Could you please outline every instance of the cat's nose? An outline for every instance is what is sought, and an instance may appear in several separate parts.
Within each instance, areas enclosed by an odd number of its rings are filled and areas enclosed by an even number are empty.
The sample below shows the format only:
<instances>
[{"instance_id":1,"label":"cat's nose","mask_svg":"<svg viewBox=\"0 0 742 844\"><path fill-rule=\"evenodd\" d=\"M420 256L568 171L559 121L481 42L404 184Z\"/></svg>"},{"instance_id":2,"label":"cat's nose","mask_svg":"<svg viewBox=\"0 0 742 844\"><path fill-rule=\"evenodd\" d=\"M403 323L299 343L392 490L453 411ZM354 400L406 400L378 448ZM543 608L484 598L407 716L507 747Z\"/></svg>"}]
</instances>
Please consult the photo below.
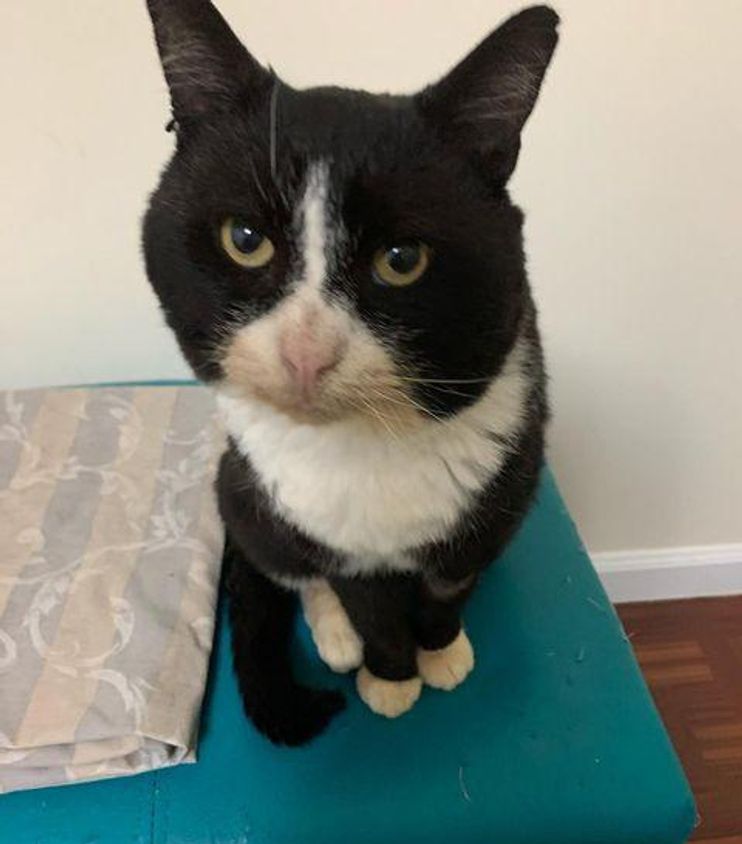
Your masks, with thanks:
<instances>
[{"instance_id":1,"label":"cat's nose","mask_svg":"<svg viewBox=\"0 0 742 844\"><path fill-rule=\"evenodd\" d=\"M280 342L280 355L283 365L294 383L304 395L312 394L320 380L337 366L342 356L342 342L336 337L316 337L305 330L284 333Z\"/></svg>"}]
</instances>

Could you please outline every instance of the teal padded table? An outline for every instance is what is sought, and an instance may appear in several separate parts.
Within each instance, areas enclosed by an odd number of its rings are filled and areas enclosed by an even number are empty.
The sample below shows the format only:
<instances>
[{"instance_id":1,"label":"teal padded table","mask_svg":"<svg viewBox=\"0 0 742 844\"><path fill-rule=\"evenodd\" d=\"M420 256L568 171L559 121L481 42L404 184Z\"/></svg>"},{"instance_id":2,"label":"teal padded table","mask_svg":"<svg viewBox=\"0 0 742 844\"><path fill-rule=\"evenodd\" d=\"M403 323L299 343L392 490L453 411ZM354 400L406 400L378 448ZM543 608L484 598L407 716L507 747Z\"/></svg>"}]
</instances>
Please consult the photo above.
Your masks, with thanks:
<instances>
[{"instance_id":1,"label":"teal padded table","mask_svg":"<svg viewBox=\"0 0 742 844\"><path fill-rule=\"evenodd\" d=\"M116 780L0 796L0 844L322 844L450 844L681 844L688 836L696 816L686 780L651 701L619 623L597 579L549 473L545 471L537 504L503 559L489 571L466 612L466 623L478 657L474 674L454 694L426 690L414 711L393 722L374 716L357 700L351 679L335 677L317 661L302 623L296 644L308 678L319 684L344 686L350 706L314 744L298 750L273 748L243 718L231 669L226 622L221 622L197 764Z\"/></svg>"}]
</instances>

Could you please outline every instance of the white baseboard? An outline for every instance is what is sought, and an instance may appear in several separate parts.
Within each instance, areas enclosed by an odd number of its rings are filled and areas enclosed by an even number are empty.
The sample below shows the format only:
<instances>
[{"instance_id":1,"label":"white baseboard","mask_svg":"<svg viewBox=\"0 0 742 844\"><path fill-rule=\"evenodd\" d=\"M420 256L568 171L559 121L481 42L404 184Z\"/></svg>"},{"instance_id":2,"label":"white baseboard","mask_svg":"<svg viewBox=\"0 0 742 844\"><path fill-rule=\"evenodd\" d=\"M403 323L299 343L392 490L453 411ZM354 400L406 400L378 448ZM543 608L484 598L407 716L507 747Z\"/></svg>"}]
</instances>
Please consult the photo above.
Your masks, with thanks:
<instances>
[{"instance_id":1,"label":"white baseboard","mask_svg":"<svg viewBox=\"0 0 742 844\"><path fill-rule=\"evenodd\" d=\"M611 552L599 552L591 555L592 561L613 603L742 594L742 544L719 545Z\"/></svg>"}]
</instances>

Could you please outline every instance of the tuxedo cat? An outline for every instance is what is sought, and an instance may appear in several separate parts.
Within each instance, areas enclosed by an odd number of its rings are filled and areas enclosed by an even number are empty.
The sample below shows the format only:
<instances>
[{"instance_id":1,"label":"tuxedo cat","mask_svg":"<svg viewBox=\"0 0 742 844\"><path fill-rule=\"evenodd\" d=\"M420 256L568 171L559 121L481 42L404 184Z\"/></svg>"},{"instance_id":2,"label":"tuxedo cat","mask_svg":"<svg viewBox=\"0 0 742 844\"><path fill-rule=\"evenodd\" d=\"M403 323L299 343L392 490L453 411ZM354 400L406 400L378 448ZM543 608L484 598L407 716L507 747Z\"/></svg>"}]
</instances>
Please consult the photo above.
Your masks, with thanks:
<instances>
[{"instance_id":1,"label":"tuxedo cat","mask_svg":"<svg viewBox=\"0 0 742 844\"><path fill-rule=\"evenodd\" d=\"M374 712L394 718L414 706L424 685L453 690L475 666L472 648L459 617L481 571L494 560L517 529L532 499L542 461L547 406L541 349L522 251L522 213L510 201L505 187L519 157L520 132L532 109L557 40L557 15L547 7L532 7L509 19L439 82L412 96L377 95L334 87L295 90L250 56L209 0L147 0L171 100L177 148L151 200L143 232L147 271L169 324L197 377L214 387L229 435L216 486L227 533L228 584L235 667L247 715L273 742L296 745L315 737L344 704L340 692L302 687L293 678L288 653L297 591L320 655L335 671L357 670L358 694Z\"/></svg>"}]
</instances>

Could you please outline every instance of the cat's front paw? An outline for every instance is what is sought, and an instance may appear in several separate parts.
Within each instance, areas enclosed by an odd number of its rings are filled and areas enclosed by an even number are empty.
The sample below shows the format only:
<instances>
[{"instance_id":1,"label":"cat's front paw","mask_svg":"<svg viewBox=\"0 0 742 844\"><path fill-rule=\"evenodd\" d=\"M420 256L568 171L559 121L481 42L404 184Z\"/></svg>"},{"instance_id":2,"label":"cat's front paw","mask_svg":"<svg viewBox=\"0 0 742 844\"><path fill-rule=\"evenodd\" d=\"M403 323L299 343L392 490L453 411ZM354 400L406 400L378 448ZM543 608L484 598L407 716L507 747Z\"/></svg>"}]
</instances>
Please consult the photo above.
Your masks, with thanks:
<instances>
[{"instance_id":1,"label":"cat's front paw","mask_svg":"<svg viewBox=\"0 0 742 844\"><path fill-rule=\"evenodd\" d=\"M418 676L407 680L395 681L380 678L373 674L364 666L359 671L357 675L357 689L360 697L374 713L390 718L398 717L411 709L419 698L422 688L422 681Z\"/></svg>"},{"instance_id":2,"label":"cat's front paw","mask_svg":"<svg viewBox=\"0 0 742 844\"><path fill-rule=\"evenodd\" d=\"M301 595L305 616L320 657L334 672L345 673L360 666L363 659L363 645L339 599L325 579L317 579L306 584L302 589Z\"/></svg>"},{"instance_id":3,"label":"cat's front paw","mask_svg":"<svg viewBox=\"0 0 742 844\"><path fill-rule=\"evenodd\" d=\"M463 682L474 667L474 652L468 637L462 629L456 638L447 646L438 650L431 650L419 649L417 657L419 673L426 684L435 688L450 691Z\"/></svg>"},{"instance_id":4,"label":"cat's front paw","mask_svg":"<svg viewBox=\"0 0 742 844\"><path fill-rule=\"evenodd\" d=\"M332 617L324 616L312 630L312 635L319 654L323 661L334 671L338 673L345 673L360 666L363 659L363 643L351 625L346 615L342 613Z\"/></svg>"}]
</instances>

